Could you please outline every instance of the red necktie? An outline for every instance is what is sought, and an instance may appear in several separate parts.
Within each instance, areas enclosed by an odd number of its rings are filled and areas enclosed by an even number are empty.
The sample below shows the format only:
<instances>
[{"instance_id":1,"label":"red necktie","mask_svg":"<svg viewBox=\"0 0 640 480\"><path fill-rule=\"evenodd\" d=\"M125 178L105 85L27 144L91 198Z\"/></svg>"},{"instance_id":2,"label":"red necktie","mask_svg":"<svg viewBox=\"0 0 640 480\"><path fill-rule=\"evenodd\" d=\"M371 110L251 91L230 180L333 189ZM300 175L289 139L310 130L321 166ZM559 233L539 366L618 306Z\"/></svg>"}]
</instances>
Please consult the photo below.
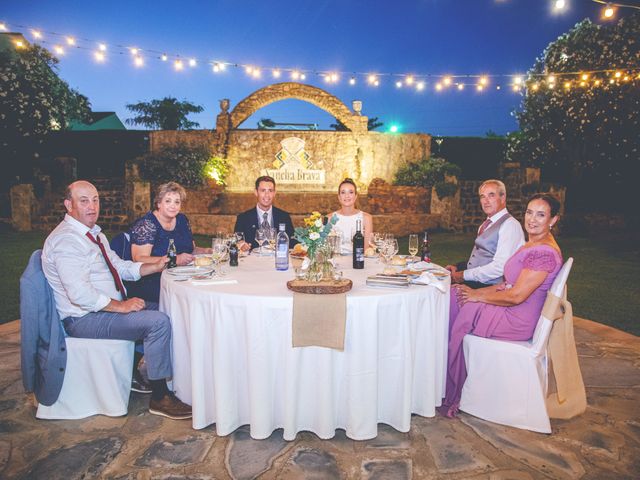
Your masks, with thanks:
<instances>
[{"instance_id":1,"label":"red necktie","mask_svg":"<svg viewBox=\"0 0 640 480\"><path fill-rule=\"evenodd\" d=\"M117 271L113 266L99 237L96 239L90 232L86 232L86 236L94 243L98 245L105 260L109 270L114 280L115 286L117 291L121 293L122 300L127 300L126 290L125 290L119 275Z\"/></svg>"},{"instance_id":2,"label":"red necktie","mask_svg":"<svg viewBox=\"0 0 640 480\"><path fill-rule=\"evenodd\" d=\"M492 222L491 221L488 217L483 223L480 228L478 234L478 236L482 235L485 230L489 227Z\"/></svg>"}]
</instances>

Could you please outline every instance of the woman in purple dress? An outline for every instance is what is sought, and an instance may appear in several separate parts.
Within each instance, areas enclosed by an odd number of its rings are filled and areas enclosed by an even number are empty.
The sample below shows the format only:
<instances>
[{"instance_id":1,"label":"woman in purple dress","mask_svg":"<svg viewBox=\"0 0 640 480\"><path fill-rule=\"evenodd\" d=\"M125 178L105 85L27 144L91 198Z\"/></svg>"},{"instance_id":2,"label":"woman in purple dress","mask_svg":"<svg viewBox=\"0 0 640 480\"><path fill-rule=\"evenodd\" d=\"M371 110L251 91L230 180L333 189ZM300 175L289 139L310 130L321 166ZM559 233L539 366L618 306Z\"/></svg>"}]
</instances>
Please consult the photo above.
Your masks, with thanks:
<instances>
[{"instance_id":1,"label":"woman in purple dress","mask_svg":"<svg viewBox=\"0 0 640 480\"><path fill-rule=\"evenodd\" d=\"M180 213L181 205L187 196L184 188L174 181L159 186L154 200L155 208L136 221L131 228L131 252L133 260L139 262L150 262L167 254L170 239L174 239L177 255L177 265L182 266L192 262L196 253L211 253L211 249L196 247L189 222L186 216ZM160 274L145 276L136 283L133 294L147 301L159 302L160 280Z\"/></svg>"},{"instance_id":2,"label":"woman in purple dress","mask_svg":"<svg viewBox=\"0 0 640 480\"><path fill-rule=\"evenodd\" d=\"M503 283L475 290L463 285L455 285L452 289L449 332L448 361L446 392L441 411L447 417L454 418L458 410L462 390L467 374L463 350L463 338L467 333L488 338L525 341L531 339L540 316L547 293L563 263L560 249L551 232L558 219L560 204L556 198L548 194L535 194L528 203L524 223L529 240L505 263Z\"/></svg>"}]
</instances>

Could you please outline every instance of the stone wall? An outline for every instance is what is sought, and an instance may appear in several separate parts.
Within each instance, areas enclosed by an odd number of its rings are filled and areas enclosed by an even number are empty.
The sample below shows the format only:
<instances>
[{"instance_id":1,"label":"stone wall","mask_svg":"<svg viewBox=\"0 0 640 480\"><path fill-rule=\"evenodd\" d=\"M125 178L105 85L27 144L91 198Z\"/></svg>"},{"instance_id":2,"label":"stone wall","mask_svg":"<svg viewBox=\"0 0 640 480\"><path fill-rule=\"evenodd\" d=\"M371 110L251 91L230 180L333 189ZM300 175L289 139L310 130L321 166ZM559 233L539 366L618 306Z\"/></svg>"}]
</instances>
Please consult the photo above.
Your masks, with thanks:
<instances>
[{"instance_id":1,"label":"stone wall","mask_svg":"<svg viewBox=\"0 0 640 480\"><path fill-rule=\"evenodd\" d=\"M393 186L381 179L376 178L370 183L368 191L368 212L372 214L401 213L429 213L431 204L431 191L425 188L420 187L400 186Z\"/></svg>"},{"instance_id":2,"label":"stone wall","mask_svg":"<svg viewBox=\"0 0 640 480\"><path fill-rule=\"evenodd\" d=\"M430 154L430 136L423 134L400 134L394 135L375 132L362 133L323 131L295 131L232 130L229 135L227 154L230 170L226 182L226 192L253 192L256 178L264 173L264 169L275 169L276 154L282 149L281 141L293 136L304 141L304 147L314 170L325 170L325 184L278 184L278 192L335 192L340 181L346 177L353 177L362 193L366 193L369 184L376 176L390 183L397 169L406 163L416 161ZM151 148L155 149L181 141L192 144L208 144L212 149L217 150L218 135L208 131L159 131L150 133Z\"/></svg>"}]
</instances>

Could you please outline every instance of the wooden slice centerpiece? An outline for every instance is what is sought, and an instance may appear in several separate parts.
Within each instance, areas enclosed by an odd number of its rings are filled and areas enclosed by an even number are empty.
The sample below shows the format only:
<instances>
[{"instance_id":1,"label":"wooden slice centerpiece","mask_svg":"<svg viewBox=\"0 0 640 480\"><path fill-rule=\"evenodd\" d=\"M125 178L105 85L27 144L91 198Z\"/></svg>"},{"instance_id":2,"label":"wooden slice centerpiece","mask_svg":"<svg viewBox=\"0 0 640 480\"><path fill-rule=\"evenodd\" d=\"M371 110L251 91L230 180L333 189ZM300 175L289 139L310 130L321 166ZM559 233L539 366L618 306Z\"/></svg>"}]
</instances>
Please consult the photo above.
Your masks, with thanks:
<instances>
[{"instance_id":1,"label":"wooden slice centerpiece","mask_svg":"<svg viewBox=\"0 0 640 480\"><path fill-rule=\"evenodd\" d=\"M313 282L306 280L296 280L287 281L287 285L288 289L298 293L315 294L336 294L348 292L352 287L352 282L350 279L332 280Z\"/></svg>"}]
</instances>

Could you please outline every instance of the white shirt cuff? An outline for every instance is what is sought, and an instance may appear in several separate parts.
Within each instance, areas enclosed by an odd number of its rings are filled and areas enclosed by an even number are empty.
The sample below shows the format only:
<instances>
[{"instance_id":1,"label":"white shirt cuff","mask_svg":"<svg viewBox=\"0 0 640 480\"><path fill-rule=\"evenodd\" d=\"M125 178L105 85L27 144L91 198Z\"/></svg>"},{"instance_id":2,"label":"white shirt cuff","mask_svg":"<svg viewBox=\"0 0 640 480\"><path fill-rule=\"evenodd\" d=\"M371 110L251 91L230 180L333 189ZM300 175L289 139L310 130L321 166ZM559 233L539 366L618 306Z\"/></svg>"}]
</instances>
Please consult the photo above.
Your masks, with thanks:
<instances>
[{"instance_id":1,"label":"white shirt cuff","mask_svg":"<svg viewBox=\"0 0 640 480\"><path fill-rule=\"evenodd\" d=\"M94 312L98 312L102 310L109 304L112 299L104 294L100 294L98 300L95 305L94 308Z\"/></svg>"}]
</instances>

